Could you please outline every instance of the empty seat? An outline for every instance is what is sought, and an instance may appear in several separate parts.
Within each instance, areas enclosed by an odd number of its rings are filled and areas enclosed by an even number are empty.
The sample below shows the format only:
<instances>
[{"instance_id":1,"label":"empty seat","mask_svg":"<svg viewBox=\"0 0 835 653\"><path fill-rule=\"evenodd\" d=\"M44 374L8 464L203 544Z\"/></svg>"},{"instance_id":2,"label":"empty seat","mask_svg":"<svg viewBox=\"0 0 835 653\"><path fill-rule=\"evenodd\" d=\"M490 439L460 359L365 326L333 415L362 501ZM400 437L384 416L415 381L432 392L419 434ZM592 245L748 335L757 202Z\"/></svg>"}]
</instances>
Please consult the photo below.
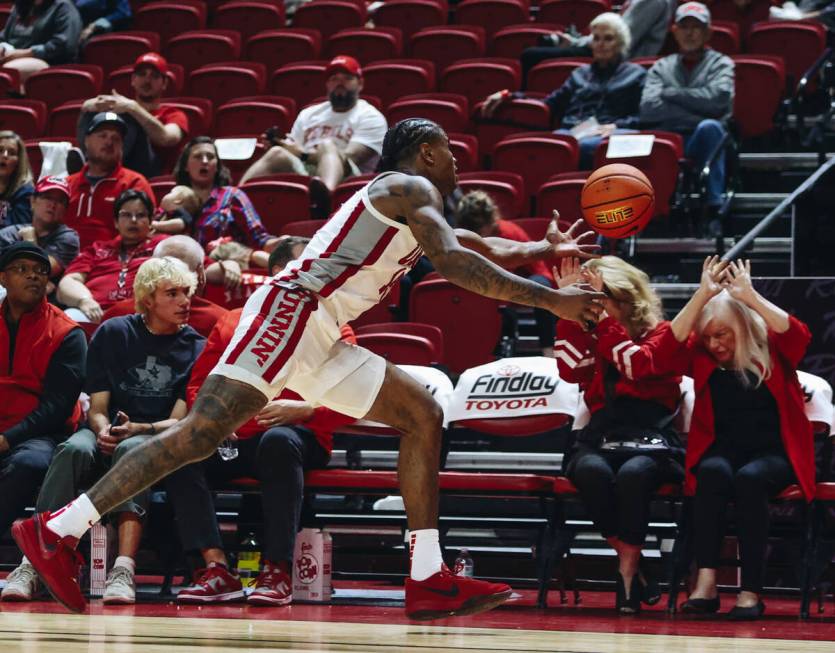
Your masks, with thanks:
<instances>
[{"instance_id":1,"label":"empty seat","mask_svg":"<svg viewBox=\"0 0 835 653\"><path fill-rule=\"evenodd\" d=\"M385 322L361 326L355 329L356 335L360 335L380 333L397 333L418 336L427 340L431 343L433 348L434 362L443 363L444 340L443 333L437 326L416 322Z\"/></svg>"},{"instance_id":2,"label":"empty seat","mask_svg":"<svg viewBox=\"0 0 835 653\"><path fill-rule=\"evenodd\" d=\"M463 0L456 5L455 18L456 23L482 26L489 37L507 25L522 23L530 20L529 9L526 3L516 0Z\"/></svg>"},{"instance_id":3,"label":"empty seat","mask_svg":"<svg viewBox=\"0 0 835 653\"><path fill-rule=\"evenodd\" d=\"M746 39L746 53L751 54L762 54L782 57L785 63L787 79L792 87L800 80L804 73L817 59L823 52L826 46L826 30L821 23L787 22L766 22L753 25Z\"/></svg>"},{"instance_id":4,"label":"empty seat","mask_svg":"<svg viewBox=\"0 0 835 653\"><path fill-rule=\"evenodd\" d=\"M396 58L401 56L403 47L402 34L398 28L353 28L339 31L330 37L327 45L329 57L344 55L352 56L364 65L375 61Z\"/></svg>"},{"instance_id":5,"label":"empty seat","mask_svg":"<svg viewBox=\"0 0 835 653\"><path fill-rule=\"evenodd\" d=\"M410 44L411 57L433 61L436 70L439 74L448 66L459 60L475 59L484 55L486 47L486 39L484 29L478 26L455 25L457 26L448 26L434 27L422 30L411 37Z\"/></svg>"},{"instance_id":6,"label":"empty seat","mask_svg":"<svg viewBox=\"0 0 835 653\"><path fill-rule=\"evenodd\" d=\"M327 78L326 72L327 61L309 61L307 62L298 62L285 65L273 72L268 85L269 92L294 98L300 107L305 106L323 94Z\"/></svg>"},{"instance_id":7,"label":"empty seat","mask_svg":"<svg viewBox=\"0 0 835 653\"><path fill-rule=\"evenodd\" d=\"M10 130L15 132L23 139L33 139L41 136L45 130L47 118L47 106L43 101L29 99L27 100L8 100L0 101L0 130Z\"/></svg>"},{"instance_id":8,"label":"empty seat","mask_svg":"<svg viewBox=\"0 0 835 653\"><path fill-rule=\"evenodd\" d=\"M527 90L531 92L550 93L559 88L569 77L576 68L591 63L591 58L568 58L543 61L533 66L527 74Z\"/></svg>"},{"instance_id":9,"label":"empty seat","mask_svg":"<svg viewBox=\"0 0 835 653\"><path fill-rule=\"evenodd\" d=\"M216 106L239 97L259 95L264 91L266 72L264 65L259 63L238 61L234 62L216 63L207 65L192 71L189 77L189 91L191 95L210 99Z\"/></svg>"},{"instance_id":10,"label":"empty seat","mask_svg":"<svg viewBox=\"0 0 835 653\"><path fill-rule=\"evenodd\" d=\"M133 74L133 66L131 65L114 70L110 72L103 88L107 90L115 90L119 93L128 97L132 97L134 93L131 83L131 78ZM163 97L174 97L180 95L183 90L185 79L185 75L183 67L179 64L168 62L169 73L168 76L169 82L163 93Z\"/></svg>"},{"instance_id":11,"label":"empty seat","mask_svg":"<svg viewBox=\"0 0 835 653\"><path fill-rule=\"evenodd\" d=\"M735 87L733 115L739 126L742 138L756 137L770 132L774 126L774 118L782 101L786 80L785 66L782 59L778 57L754 56L741 55L733 57L735 65Z\"/></svg>"},{"instance_id":12,"label":"empty seat","mask_svg":"<svg viewBox=\"0 0 835 653\"><path fill-rule=\"evenodd\" d=\"M443 25L447 22L446 10L438 3L433 0L387 0L378 7L374 14L374 25L400 28L406 40L413 34L428 27Z\"/></svg>"},{"instance_id":13,"label":"empty seat","mask_svg":"<svg viewBox=\"0 0 835 653\"><path fill-rule=\"evenodd\" d=\"M75 138L77 134L77 127L78 121L81 111L82 101L73 101L61 105L52 109L49 114L47 130L47 134L52 137L64 137Z\"/></svg>"},{"instance_id":14,"label":"empty seat","mask_svg":"<svg viewBox=\"0 0 835 653\"><path fill-rule=\"evenodd\" d=\"M502 216L506 219L515 219L522 216L525 203L524 196L524 182L520 174L504 171L476 171L459 175L459 185L464 193L474 190L483 190L491 196L496 204Z\"/></svg>"},{"instance_id":15,"label":"empty seat","mask_svg":"<svg viewBox=\"0 0 835 653\"><path fill-rule=\"evenodd\" d=\"M292 182L263 180L257 179L240 186L246 193L259 215L266 230L272 234L280 234L284 224L309 218L310 214L310 194L306 184Z\"/></svg>"},{"instance_id":16,"label":"empty seat","mask_svg":"<svg viewBox=\"0 0 835 653\"><path fill-rule=\"evenodd\" d=\"M285 26L284 3L261 2L245 0L235 0L221 5L214 11L213 24L216 28L239 31L243 41L265 30L279 29Z\"/></svg>"},{"instance_id":17,"label":"empty seat","mask_svg":"<svg viewBox=\"0 0 835 653\"><path fill-rule=\"evenodd\" d=\"M158 34L163 46L173 37L188 31L200 30L206 27L207 10L205 4L201 7L196 4L181 2L153 2L139 7L134 15L132 27L137 30L154 32Z\"/></svg>"},{"instance_id":18,"label":"empty seat","mask_svg":"<svg viewBox=\"0 0 835 653\"><path fill-rule=\"evenodd\" d=\"M20 92L21 84L20 74L18 70L11 68L0 68L0 97L6 97L10 91L16 94Z\"/></svg>"},{"instance_id":19,"label":"empty seat","mask_svg":"<svg viewBox=\"0 0 835 653\"><path fill-rule=\"evenodd\" d=\"M160 38L157 32L136 32L131 31L99 35L92 37L83 47L83 59L84 63L100 65L105 75L123 66L131 66L138 57L147 52L158 52L160 48Z\"/></svg>"},{"instance_id":20,"label":"empty seat","mask_svg":"<svg viewBox=\"0 0 835 653\"><path fill-rule=\"evenodd\" d=\"M247 41L245 49L245 56L247 60L260 62L266 65L268 71L272 71L284 65L300 61L315 60L319 58L322 48L321 35L318 30L302 28L293 28L264 31L252 37Z\"/></svg>"},{"instance_id":21,"label":"empty seat","mask_svg":"<svg viewBox=\"0 0 835 653\"><path fill-rule=\"evenodd\" d=\"M333 191L331 195L331 200L332 212L336 212L340 207L344 203L360 189L368 183L375 176L372 174L365 174L346 179L337 186Z\"/></svg>"},{"instance_id":22,"label":"empty seat","mask_svg":"<svg viewBox=\"0 0 835 653\"><path fill-rule=\"evenodd\" d=\"M187 72L211 63L233 61L239 58L241 50L241 39L239 33L231 30L202 30L179 34L171 39L165 49L166 57L171 61L181 64Z\"/></svg>"},{"instance_id":23,"label":"empty seat","mask_svg":"<svg viewBox=\"0 0 835 653\"><path fill-rule=\"evenodd\" d=\"M580 215L580 198L583 187L588 176L588 170L579 172L558 174L546 181L538 190L536 204L536 212L543 216L551 216L554 210L558 211L562 219L573 220Z\"/></svg>"},{"instance_id":24,"label":"empty seat","mask_svg":"<svg viewBox=\"0 0 835 653\"><path fill-rule=\"evenodd\" d=\"M484 58L480 59L460 61L446 68L441 77L439 87L440 91L460 93L468 97L471 104L476 104L490 94L503 89L518 90L521 78L521 70L518 60L498 58Z\"/></svg>"},{"instance_id":25,"label":"empty seat","mask_svg":"<svg viewBox=\"0 0 835 653\"><path fill-rule=\"evenodd\" d=\"M384 358L391 363L399 365L410 365L429 366L436 362L434 348L431 342L424 337L411 334L392 332L381 332L377 333L362 333L356 335L357 345L363 347Z\"/></svg>"},{"instance_id":26,"label":"empty seat","mask_svg":"<svg viewBox=\"0 0 835 653\"><path fill-rule=\"evenodd\" d=\"M730 21L720 21L712 20L711 25L712 32L709 44L710 47L726 55L731 56L737 54L740 49L740 32L738 23Z\"/></svg>"},{"instance_id":27,"label":"empty seat","mask_svg":"<svg viewBox=\"0 0 835 653\"><path fill-rule=\"evenodd\" d=\"M357 28L363 26L366 20L365 7L352 2L348 2L341 0L312 0L299 6L293 18L293 26L311 28L320 30L324 39L341 30L351 28Z\"/></svg>"},{"instance_id":28,"label":"empty seat","mask_svg":"<svg viewBox=\"0 0 835 653\"><path fill-rule=\"evenodd\" d=\"M364 91L380 98L385 108L403 96L412 94L427 93L434 90L435 84L434 66L430 61L409 59L379 61L364 68Z\"/></svg>"},{"instance_id":29,"label":"empty seat","mask_svg":"<svg viewBox=\"0 0 835 653\"><path fill-rule=\"evenodd\" d=\"M573 25L577 30L582 31L586 29L591 21L599 14L610 10L610 3L604 0L544 0L540 5L537 20L540 22L561 24L569 27Z\"/></svg>"},{"instance_id":30,"label":"empty seat","mask_svg":"<svg viewBox=\"0 0 835 653\"><path fill-rule=\"evenodd\" d=\"M457 168L460 173L476 171L480 167L479 154L479 143L477 137L471 134L448 132L450 149L456 159L456 164Z\"/></svg>"},{"instance_id":31,"label":"empty seat","mask_svg":"<svg viewBox=\"0 0 835 653\"><path fill-rule=\"evenodd\" d=\"M747 35L752 25L758 22L769 20L769 9L772 4L770 0L754 0L744 3L739 3L734 0L715 0L710 6L712 22L717 20L736 23L743 38Z\"/></svg>"},{"instance_id":32,"label":"empty seat","mask_svg":"<svg viewBox=\"0 0 835 653\"><path fill-rule=\"evenodd\" d=\"M177 96L179 97L165 98L162 104L168 106L172 106L181 110L187 115L189 122L190 136L209 135L211 130L213 115L213 105L211 100L201 97Z\"/></svg>"},{"instance_id":33,"label":"empty seat","mask_svg":"<svg viewBox=\"0 0 835 653\"><path fill-rule=\"evenodd\" d=\"M493 34L488 51L491 56L513 58L519 58L526 48L536 46L539 37L558 31L563 31L566 27L556 24L523 23L514 25L506 25Z\"/></svg>"},{"instance_id":34,"label":"empty seat","mask_svg":"<svg viewBox=\"0 0 835 653\"><path fill-rule=\"evenodd\" d=\"M103 75L100 66L85 64L74 64L65 66L53 66L31 75L25 82L26 96L31 99L43 100L49 107L56 107L66 102L74 100L85 100L101 93Z\"/></svg>"},{"instance_id":35,"label":"empty seat","mask_svg":"<svg viewBox=\"0 0 835 653\"><path fill-rule=\"evenodd\" d=\"M292 125L292 117L286 106L266 101L257 101L247 100L229 102L221 106L216 110L214 136L219 137L259 136L268 128L275 126L282 135L288 132Z\"/></svg>"},{"instance_id":36,"label":"empty seat","mask_svg":"<svg viewBox=\"0 0 835 653\"><path fill-rule=\"evenodd\" d=\"M405 118L418 117L430 119L442 126L446 132L462 132L467 130L469 121L467 100L465 96L456 94L441 94L426 95L421 94L405 96L394 102L388 107L387 116L390 126Z\"/></svg>"},{"instance_id":37,"label":"empty seat","mask_svg":"<svg viewBox=\"0 0 835 653\"><path fill-rule=\"evenodd\" d=\"M324 221L316 219L309 219L290 222L283 225L278 235L285 235L311 238L323 225Z\"/></svg>"},{"instance_id":38,"label":"empty seat","mask_svg":"<svg viewBox=\"0 0 835 653\"><path fill-rule=\"evenodd\" d=\"M166 175L164 176L154 177L148 180L155 197L156 204L159 205L165 195L169 193L177 183L172 176Z\"/></svg>"},{"instance_id":39,"label":"empty seat","mask_svg":"<svg viewBox=\"0 0 835 653\"><path fill-rule=\"evenodd\" d=\"M475 132L478 137L482 153L487 155L491 154L496 143L510 135L524 131L537 130L544 131L550 129L552 120L550 108L541 101L532 99L514 99L501 104L490 118L484 117L481 112L482 103L480 101L472 110L472 116L475 123Z\"/></svg>"}]
</instances>

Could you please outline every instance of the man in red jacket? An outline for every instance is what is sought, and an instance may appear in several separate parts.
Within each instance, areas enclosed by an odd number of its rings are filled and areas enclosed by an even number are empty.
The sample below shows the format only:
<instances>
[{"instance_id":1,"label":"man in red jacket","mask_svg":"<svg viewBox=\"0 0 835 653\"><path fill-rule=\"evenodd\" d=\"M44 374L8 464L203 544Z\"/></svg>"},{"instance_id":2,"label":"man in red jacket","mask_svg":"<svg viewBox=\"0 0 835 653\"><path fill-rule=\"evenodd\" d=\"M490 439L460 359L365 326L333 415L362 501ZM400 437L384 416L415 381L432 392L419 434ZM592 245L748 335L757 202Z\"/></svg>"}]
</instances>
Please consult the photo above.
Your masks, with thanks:
<instances>
[{"instance_id":1,"label":"man in red jacket","mask_svg":"<svg viewBox=\"0 0 835 653\"><path fill-rule=\"evenodd\" d=\"M112 112L101 112L94 116L85 132L84 144L87 155L87 162L78 173L69 176L70 203L65 216L65 224L78 232L82 250L96 241L113 239L117 234L113 218L113 206L116 199L124 190L135 189L145 192L155 205L154 194L146 178L142 175L122 166L123 140L127 126L120 116Z\"/></svg>"},{"instance_id":2,"label":"man in red jacket","mask_svg":"<svg viewBox=\"0 0 835 653\"><path fill-rule=\"evenodd\" d=\"M86 340L81 329L59 309L46 302L46 290L51 263L44 250L33 243L21 241L10 245L0 257L0 282L7 290L6 298L0 305L0 453L0 533L4 533L27 505L31 505L52 458L56 445L74 431L81 417L81 410L77 401L85 377Z\"/></svg>"}]
</instances>

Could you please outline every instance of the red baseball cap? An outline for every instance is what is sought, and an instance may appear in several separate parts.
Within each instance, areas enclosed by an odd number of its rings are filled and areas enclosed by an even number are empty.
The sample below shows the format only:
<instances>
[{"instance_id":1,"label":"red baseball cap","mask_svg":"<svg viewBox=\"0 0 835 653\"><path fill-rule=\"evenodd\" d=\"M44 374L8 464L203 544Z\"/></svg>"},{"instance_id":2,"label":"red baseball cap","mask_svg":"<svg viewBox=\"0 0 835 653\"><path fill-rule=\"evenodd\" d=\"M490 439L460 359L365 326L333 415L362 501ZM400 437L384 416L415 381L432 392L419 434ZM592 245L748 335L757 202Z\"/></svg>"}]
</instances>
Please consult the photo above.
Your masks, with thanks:
<instances>
[{"instance_id":1,"label":"red baseball cap","mask_svg":"<svg viewBox=\"0 0 835 653\"><path fill-rule=\"evenodd\" d=\"M64 194L69 201L70 193L66 178L55 176L48 176L38 180L35 190L35 194L42 194L51 190L57 190Z\"/></svg>"},{"instance_id":2,"label":"red baseball cap","mask_svg":"<svg viewBox=\"0 0 835 653\"><path fill-rule=\"evenodd\" d=\"M153 52L149 52L139 56L132 67L135 72L140 66L147 65L154 67L157 70L163 75L169 75L169 69L166 59L160 54Z\"/></svg>"},{"instance_id":3,"label":"red baseball cap","mask_svg":"<svg viewBox=\"0 0 835 653\"><path fill-rule=\"evenodd\" d=\"M333 58L326 67L326 74L330 75L336 72L344 72L358 77L362 77L362 70L358 61L352 57L345 55L340 55Z\"/></svg>"}]
</instances>

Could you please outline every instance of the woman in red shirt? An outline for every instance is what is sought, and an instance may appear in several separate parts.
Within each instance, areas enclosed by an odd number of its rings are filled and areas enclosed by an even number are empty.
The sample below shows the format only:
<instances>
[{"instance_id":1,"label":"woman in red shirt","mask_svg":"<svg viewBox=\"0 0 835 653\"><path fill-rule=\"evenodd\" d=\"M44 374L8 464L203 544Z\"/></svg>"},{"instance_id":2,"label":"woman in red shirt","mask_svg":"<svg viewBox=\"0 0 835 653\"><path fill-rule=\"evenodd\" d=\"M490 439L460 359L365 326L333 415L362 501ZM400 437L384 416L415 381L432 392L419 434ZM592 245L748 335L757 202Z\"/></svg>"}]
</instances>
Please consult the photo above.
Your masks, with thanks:
<instances>
[{"instance_id":1,"label":"woman in red shirt","mask_svg":"<svg viewBox=\"0 0 835 653\"><path fill-rule=\"evenodd\" d=\"M812 336L806 325L762 297L752 286L749 261L725 264L712 257L705 260L700 287L674 320L655 352L655 368L692 375L696 394L686 456L686 491L695 493L694 508L696 561L699 570L696 587L682 607L684 613L712 614L719 610L716 576L727 504L734 501L741 560L741 589L735 606L727 615L733 619L758 619L766 609L759 597L763 583L769 520L768 501L794 482L799 483L808 502L814 495L815 474L812 427L805 415L803 394L795 372Z\"/></svg>"}]
</instances>

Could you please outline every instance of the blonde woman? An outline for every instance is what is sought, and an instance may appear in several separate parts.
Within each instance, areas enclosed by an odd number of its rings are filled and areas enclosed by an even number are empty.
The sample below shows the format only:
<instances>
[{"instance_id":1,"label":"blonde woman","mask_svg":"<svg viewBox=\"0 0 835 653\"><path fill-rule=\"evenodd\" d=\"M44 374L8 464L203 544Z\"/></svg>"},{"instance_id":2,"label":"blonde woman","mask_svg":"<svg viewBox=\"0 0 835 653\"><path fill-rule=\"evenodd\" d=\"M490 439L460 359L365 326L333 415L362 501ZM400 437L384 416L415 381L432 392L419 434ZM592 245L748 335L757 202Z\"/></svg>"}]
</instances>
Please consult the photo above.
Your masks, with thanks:
<instances>
[{"instance_id":1,"label":"blonde woman","mask_svg":"<svg viewBox=\"0 0 835 653\"><path fill-rule=\"evenodd\" d=\"M555 353L561 378L580 384L591 416L589 425L580 431L573 449L569 452L565 473L577 488L594 523L618 555L616 608L624 615L640 612L641 603L654 604L661 598L657 588L647 586L639 571L641 551L647 531L651 498L661 483L681 481L683 473L679 460L681 450L674 432L669 427L680 398L680 377L674 374L656 374L651 367L651 353L656 342L670 331L670 324L662 319L661 302L651 288L647 274L613 255L586 262L581 269L577 260L564 261L557 275L560 288L584 280L606 293L605 310L598 324L581 325L565 320L558 321Z\"/></svg>"},{"instance_id":2,"label":"blonde woman","mask_svg":"<svg viewBox=\"0 0 835 653\"><path fill-rule=\"evenodd\" d=\"M3 129L0 133L0 227L14 225L27 225L32 223L32 215L31 198L34 191L33 177L24 142L15 132Z\"/></svg>"},{"instance_id":3,"label":"blonde woman","mask_svg":"<svg viewBox=\"0 0 835 653\"><path fill-rule=\"evenodd\" d=\"M759 596L762 590L769 522L768 501L792 483L799 483L808 501L814 496L815 473L812 429L804 411L804 397L795 372L812 336L806 325L762 297L752 286L749 260L724 265L712 256L704 264L700 287L659 342L655 358L655 368L693 376L696 395L686 454L687 490L695 493L694 508L695 551L698 574L695 588L681 609L686 613L713 614L721 607L715 582L727 504L734 502L741 561L741 590L729 615L730 619L758 619L766 609Z\"/></svg>"}]
</instances>

